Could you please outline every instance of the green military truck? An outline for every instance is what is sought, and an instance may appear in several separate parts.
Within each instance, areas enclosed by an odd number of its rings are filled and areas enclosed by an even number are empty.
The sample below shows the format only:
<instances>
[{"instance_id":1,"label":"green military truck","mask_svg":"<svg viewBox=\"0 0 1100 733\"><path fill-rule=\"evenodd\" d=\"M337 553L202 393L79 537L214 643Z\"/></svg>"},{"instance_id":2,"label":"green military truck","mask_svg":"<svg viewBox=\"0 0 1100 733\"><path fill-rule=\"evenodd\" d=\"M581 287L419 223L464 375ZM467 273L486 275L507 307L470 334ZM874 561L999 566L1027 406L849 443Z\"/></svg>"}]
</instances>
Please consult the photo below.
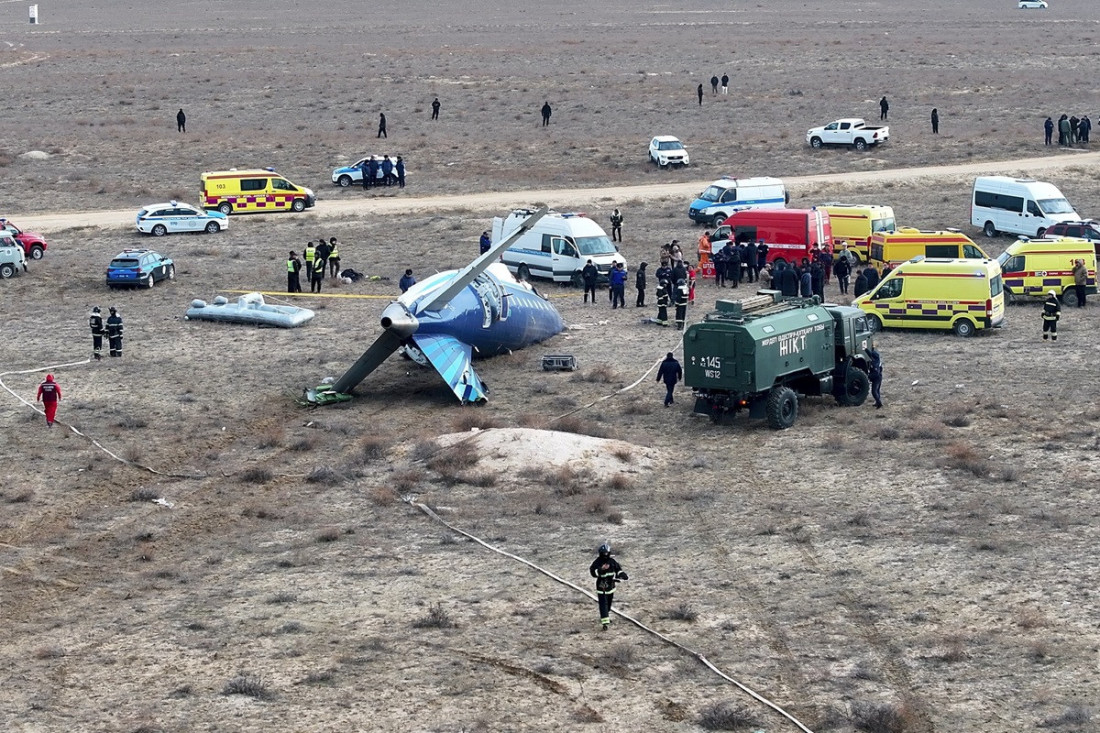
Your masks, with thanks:
<instances>
[{"instance_id":1,"label":"green military truck","mask_svg":"<svg viewBox=\"0 0 1100 733\"><path fill-rule=\"evenodd\" d=\"M817 298L785 298L777 291L764 291L740 301L718 300L715 311L706 315L702 322L691 325L684 334L685 384L693 389L696 399L694 411L718 420L747 408L750 418L766 418L771 428L786 429L795 423L798 413L798 395L833 395L840 405L853 406L863 404L869 392L869 350L873 345L873 334L864 312L857 308L820 303Z\"/></svg>"}]
</instances>

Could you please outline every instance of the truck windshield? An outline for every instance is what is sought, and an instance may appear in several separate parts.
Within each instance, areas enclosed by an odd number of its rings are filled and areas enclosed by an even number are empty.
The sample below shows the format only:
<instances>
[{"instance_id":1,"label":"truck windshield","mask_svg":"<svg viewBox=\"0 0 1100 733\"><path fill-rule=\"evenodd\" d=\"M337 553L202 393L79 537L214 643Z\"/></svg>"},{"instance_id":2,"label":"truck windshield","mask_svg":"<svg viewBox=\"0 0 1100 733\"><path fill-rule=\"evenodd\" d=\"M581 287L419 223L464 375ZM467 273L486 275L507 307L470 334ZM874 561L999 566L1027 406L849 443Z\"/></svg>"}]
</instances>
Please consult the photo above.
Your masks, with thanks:
<instances>
[{"instance_id":1,"label":"truck windshield","mask_svg":"<svg viewBox=\"0 0 1100 733\"><path fill-rule=\"evenodd\" d=\"M1047 215L1056 214L1069 214L1074 212L1073 208L1065 198L1059 199L1049 199L1036 201L1043 213Z\"/></svg>"},{"instance_id":2,"label":"truck windshield","mask_svg":"<svg viewBox=\"0 0 1100 733\"><path fill-rule=\"evenodd\" d=\"M726 189L713 185L708 187L705 191L700 194L699 198L705 201L718 202Z\"/></svg>"},{"instance_id":3,"label":"truck windshield","mask_svg":"<svg viewBox=\"0 0 1100 733\"><path fill-rule=\"evenodd\" d=\"M895 218L889 218L877 219L872 221L872 232L896 232Z\"/></svg>"},{"instance_id":4,"label":"truck windshield","mask_svg":"<svg viewBox=\"0 0 1100 733\"><path fill-rule=\"evenodd\" d=\"M615 254L617 251L609 238L605 235L603 236L579 237L575 238L575 242L582 256L588 256L608 254Z\"/></svg>"}]
</instances>

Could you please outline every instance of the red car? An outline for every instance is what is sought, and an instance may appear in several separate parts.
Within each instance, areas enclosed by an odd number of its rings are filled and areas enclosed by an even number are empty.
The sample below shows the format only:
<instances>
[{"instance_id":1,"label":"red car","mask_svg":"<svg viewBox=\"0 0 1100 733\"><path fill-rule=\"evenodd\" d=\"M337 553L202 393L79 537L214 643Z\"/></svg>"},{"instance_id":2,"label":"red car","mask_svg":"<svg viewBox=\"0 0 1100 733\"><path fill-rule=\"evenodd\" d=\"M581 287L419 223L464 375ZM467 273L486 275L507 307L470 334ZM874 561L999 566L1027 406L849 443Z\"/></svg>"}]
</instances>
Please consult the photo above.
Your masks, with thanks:
<instances>
[{"instance_id":1,"label":"red car","mask_svg":"<svg viewBox=\"0 0 1100 733\"><path fill-rule=\"evenodd\" d=\"M20 229L8 220L4 218L0 218L0 229L7 229L23 248L27 259L41 260L48 245L40 233L25 231Z\"/></svg>"}]
</instances>

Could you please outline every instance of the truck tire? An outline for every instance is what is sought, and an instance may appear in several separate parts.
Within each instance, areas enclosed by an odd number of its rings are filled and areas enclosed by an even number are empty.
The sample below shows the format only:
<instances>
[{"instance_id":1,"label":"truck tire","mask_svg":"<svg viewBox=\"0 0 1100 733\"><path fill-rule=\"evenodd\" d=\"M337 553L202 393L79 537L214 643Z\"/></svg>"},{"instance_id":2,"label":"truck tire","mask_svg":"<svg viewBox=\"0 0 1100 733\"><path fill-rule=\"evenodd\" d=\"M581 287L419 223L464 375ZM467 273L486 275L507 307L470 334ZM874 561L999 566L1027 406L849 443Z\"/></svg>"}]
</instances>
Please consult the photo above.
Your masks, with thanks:
<instances>
[{"instance_id":1,"label":"truck tire","mask_svg":"<svg viewBox=\"0 0 1100 733\"><path fill-rule=\"evenodd\" d=\"M861 138L857 138L854 142L854 148L858 151L864 151L868 148L866 141Z\"/></svg>"},{"instance_id":2,"label":"truck tire","mask_svg":"<svg viewBox=\"0 0 1100 733\"><path fill-rule=\"evenodd\" d=\"M868 325L872 333L877 333L883 330L884 326L882 320L877 315L869 314L867 320Z\"/></svg>"},{"instance_id":3,"label":"truck tire","mask_svg":"<svg viewBox=\"0 0 1100 733\"><path fill-rule=\"evenodd\" d=\"M9 279L15 276L17 271L14 265L9 263L0 264L0 279Z\"/></svg>"},{"instance_id":4,"label":"truck tire","mask_svg":"<svg viewBox=\"0 0 1100 733\"><path fill-rule=\"evenodd\" d=\"M966 318L961 318L953 325L953 330L956 335L962 337L970 337L974 335L976 331L976 328L973 322Z\"/></svg>"},{"instance_id":5,"label":"truck tire","mask_svg":"<svg viewBox=\"0 0 1100 733\"><path fill-rule=\"evenodd\" d=\"M767 421L770 427L777 430L786 429L794 424L798 415L798 401L796 393L790 388L780 384L772 389L767 399L766 410Z\"/></svg>"},{"instance_id":6,"label":"truck tire","mask_svg":"<svg viewBox=\"0 0 1100 733\"><path fill-rule=\"evenodd\" d=\"M39 260L43 258L44 254L44 248L40 245L33 245L31 249L30 255L31 259L35 260Z\"/></svg>"},{"instance_id":7,"label":"truck tire","mask_svg":"<svg viewBox=\"0 0 1100 733\"><path fill-rule=\"evenodd\" d=\"M986 221L983 227L983 232L985 236L989 238L994 238L998 236L998 232L994 225L991 221Z\"/></svg>"},{"instance_id":8,"label":"truck tire","mask_svg":"<svg viewBox=\"0 0 1100 733\"><path fill-rule=\"evenodd\" d=\"M529 267L525 264L520 264L517 269L517 279L523 281L528 282L530 279L530 274Z\"/></svg>"},{"instance_id":9,"label":"truck tire","mask_svg":"<svg viewBox=\"0 0 1100 733\"><path fill-rule=\"evenodd\" d=\"M729 216L728 214L720 213L713 216L711 220L712 226L716 228L720 227Z\"/></svg>"},{"instance_id":10,"label":"truck tire","mask_svg":"<svg viewBox=\"0 0 1100 733\"><path fill-rule=\"evenodd\" d=\"M819 149L823 147L823 143L821 138L815 136L811 138L810 143L811 147L815 149Z\"/></svg>"},{"instance_id":11,"label":"truck tire","mask_svg":"<svg viewBox=\"0 0 1100 733\"><path fill-rule=\"evenodd\" d=\"M837 403L843 406L858 406L863 404L869 394L870 384L868 375L864 370L853 365L846 370L840 392L836 396Z\"/></svg>"},{"instance_id":12,"label":"truck tire","mask_svg":"<svg viewBox=\"0 0 1100 733\"><path fill-rule=\"evenodd\" d=\"M219 211L227 216L232 213L233 209L232 204L227 201L221 203L216 207Z\"/></svg>"},{"instance_id":13,"label":"truck tire","mask_svg":"<svg viewBox=\"0 0 1100 733\"><path fill-rule=\"evenodd\" d=\"M1064 290L1061 296L1062 303L1066 306L1077 306L1078 302L1076 290L1071 287Z\"/></svg>"}]
</instances>

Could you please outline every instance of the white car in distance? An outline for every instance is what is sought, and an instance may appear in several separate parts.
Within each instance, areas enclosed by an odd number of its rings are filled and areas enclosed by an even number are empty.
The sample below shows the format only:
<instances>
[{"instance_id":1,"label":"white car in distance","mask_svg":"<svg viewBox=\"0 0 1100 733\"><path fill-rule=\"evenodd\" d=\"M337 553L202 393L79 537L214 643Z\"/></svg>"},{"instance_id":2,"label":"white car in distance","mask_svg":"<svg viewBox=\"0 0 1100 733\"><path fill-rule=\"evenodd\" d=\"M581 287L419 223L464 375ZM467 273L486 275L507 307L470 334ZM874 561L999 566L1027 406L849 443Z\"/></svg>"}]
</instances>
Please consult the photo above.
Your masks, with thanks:
<instances>
[{"instance_id":1,"label":"white car in distance","mask_svg":"<svg viewBox=\"0 0 1100 733\"><path fill-rule=\"evenodd\" d=\"M173 233L190 232L216 233L228 228L228 216L216 210L209 211L174 201L148 205L137 212L136 225L139 232L160 236Z\"/></svg>"},{"instance_id":2,"label":"white car in distance","mask_svg":"<svg viewBox=\"0 0 1100 733\"><path fill-rule=\"evenodd\" d=\"M664 135L654 137L651 141L649 147L649 160L661 167L666 167L672 165L681 165L685 166L690 164L690 157L680 140L676 137Z\"/></svg>"},{"instance_id":3,"label":"white car in distance","mask_svg":"<svg viewBox=\"0 0 1100 733\"><path fill-rule=\"evenodd\" d=\"M1020 0L1018 6L1021 9L1044 9L1048 8L1048 3L1044 0Z\"/></svg>"}]
</instances>

